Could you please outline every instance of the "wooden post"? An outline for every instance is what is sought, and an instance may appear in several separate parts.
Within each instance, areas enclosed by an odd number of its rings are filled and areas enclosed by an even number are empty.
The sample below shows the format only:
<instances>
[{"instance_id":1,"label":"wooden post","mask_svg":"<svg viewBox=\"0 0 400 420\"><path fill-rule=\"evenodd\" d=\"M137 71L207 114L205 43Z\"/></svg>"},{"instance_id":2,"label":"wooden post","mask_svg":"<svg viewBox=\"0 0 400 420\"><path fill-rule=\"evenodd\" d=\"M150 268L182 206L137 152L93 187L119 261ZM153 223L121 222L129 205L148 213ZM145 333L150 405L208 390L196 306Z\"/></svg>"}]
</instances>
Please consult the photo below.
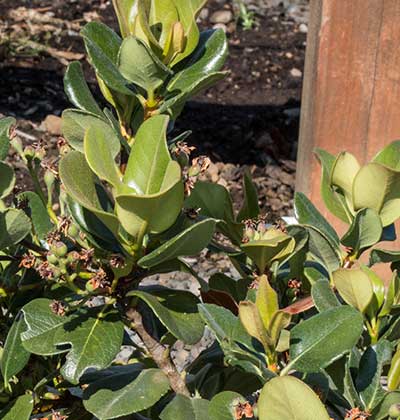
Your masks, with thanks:
<instances>
[{"instance_id":1,"label":"wooden post","mask_svg":"<svg viewBox=\"0 0 400 420\"><path fill-rule=\"evenodd\" d=\"M331 220L337 220L328 215L319 193L320 185L320 166L312 152L317 146L335 154L343 150L351 151L362 163L371 158L383 146L400 137L400 0L311 0L311 18L309 28L303 94L296 188L308 195L322 212ZM342 228L336 222L336 227Z\"/></svg>"}]
</instances>

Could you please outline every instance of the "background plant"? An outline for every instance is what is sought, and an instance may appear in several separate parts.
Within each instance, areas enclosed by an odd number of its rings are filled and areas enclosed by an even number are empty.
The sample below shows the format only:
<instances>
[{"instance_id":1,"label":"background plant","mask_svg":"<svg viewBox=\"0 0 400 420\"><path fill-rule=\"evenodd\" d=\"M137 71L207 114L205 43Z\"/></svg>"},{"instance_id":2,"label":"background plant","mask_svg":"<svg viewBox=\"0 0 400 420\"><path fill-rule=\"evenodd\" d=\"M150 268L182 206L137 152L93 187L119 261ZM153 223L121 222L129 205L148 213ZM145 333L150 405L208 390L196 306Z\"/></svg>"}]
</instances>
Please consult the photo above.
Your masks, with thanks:
<instances>
[{"instance_id":1,"label":"background plant","mask_svg":"<svg viewBox=\"0 0 400 420\"><path fill-rule=\"evenodd\" d=\"M151 1L114 1L122 38L103 25L91 22L82 31L89 58L108 106L102 111L90 92L78 63L71 64L65 76L65 90L77 108L63 112L64 141L59 142L61 159L57 168L50 166L40 145L24 148L13 136L13 118L0 121L1 219L1 305L3 350L0 365L3 379L1 419L177 419L228 419L295 420L328 419L399 418L399 366L398 333L399 279L397 274L400 252L381 249L378 243L396 239L394 223L399 217L399 142L391 143L364 167L349 152L337 155L316 151L323 167L322 196L331 212L349 225L342 238L302 193L295 196L296 225L269 224L260 212L257 196L249 174L242 180L245 196L241 209L235 213L229 193L223 186L197 180L210 162L204 156L190 160L191 147L185 143L186 133L174 138L170 131L186 100L200 89L224 75L220 70L226 54L226 39L220 30L199 34L195 18L203 2ZM226 254L239 274L235 279L218 272L206 281L184 260L206 248L212 254ZM195 346L207 328L213 332L216 341L188 366L177 366L169 354L176 341ZM35 190L10 197L15 181L12 168L5 162L11 139L32 177ZM148 285L143 281L156 273L188 272L199 285L199 294ZM391 264L392 278L382 280L371 268L378 263ZM124 344L135 348L128 362L116 357ZM37 174L41 168L46 169L43 183Z\"/></svg>"}]
</instances>

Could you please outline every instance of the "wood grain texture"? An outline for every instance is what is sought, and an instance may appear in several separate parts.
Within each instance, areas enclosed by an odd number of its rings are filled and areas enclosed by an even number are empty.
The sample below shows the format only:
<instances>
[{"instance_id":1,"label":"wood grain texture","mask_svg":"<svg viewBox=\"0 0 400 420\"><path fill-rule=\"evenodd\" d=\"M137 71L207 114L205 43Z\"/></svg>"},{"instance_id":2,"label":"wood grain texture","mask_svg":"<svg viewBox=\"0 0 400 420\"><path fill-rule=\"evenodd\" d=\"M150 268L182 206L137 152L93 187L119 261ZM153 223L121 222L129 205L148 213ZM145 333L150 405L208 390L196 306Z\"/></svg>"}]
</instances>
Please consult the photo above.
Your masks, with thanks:
<instances>
[{"instance_id":1,"label":"wood grain texture","mask_svg":"<svg viewBox=\"0 0 400 420\"><path fill-rule=\"evenodd\" d=\"M400 34L400 0L311 0L311 18L308 39L303 95L296 189L307 194L324 214L330 218L320 198L320 166L312 152L317 146L335 154L343 150L351 151L362 163L371 158L383 146L400 137ZM341 229L340 223L335 225Z\"/></svg>"}]
</instances>

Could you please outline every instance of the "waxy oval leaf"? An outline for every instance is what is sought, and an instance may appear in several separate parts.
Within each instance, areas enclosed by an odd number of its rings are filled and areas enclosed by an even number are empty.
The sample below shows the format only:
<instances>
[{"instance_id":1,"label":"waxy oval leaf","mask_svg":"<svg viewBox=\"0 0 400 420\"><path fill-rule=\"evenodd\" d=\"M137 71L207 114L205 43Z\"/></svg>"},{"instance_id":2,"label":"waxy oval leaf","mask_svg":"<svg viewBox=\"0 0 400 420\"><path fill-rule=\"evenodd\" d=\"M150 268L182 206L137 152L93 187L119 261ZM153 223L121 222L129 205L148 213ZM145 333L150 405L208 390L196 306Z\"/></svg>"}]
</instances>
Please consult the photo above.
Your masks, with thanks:
<instances>
[{"instance_id":1,"label":"waxy oval leaf","mask_svg":"<svg viewBox=\"0 0 400 420\"><path fill-rule=\"evenodd\" d=\"M194 224L166 242L156 249L139 260L138 264L143 267L150 268L156 265L173 259L177 257L190 256L195 255L202 251L210 242L214 233L216 224L216 220L212 219L206 219Z\"/></svg>"},{"instance_id":2,"label":"waxy oval leaf","mask_svg":"<svg viewBox=\"0 0 400 420\"><path fill-rule=\"evenodd\" d=\"M262 389L258 403L259 420L331 420L324 406L315 392L307 384L294 377L286 376L271 379Z\"/></svg>"},{"instance_id":3,"label":"waxy oval leaf","mask_svg":"<svg viewBox=\"0 0 400 420\"><path fill-rule=\"evenodd\" d=\"M374 295L373 285L368 275L360 269L339 269L333 273L333 281L340 295L344 300L347 303L362 312L366 310Z\"/></svg>"},{"instance_id":4,"label":"waxy oval leaf","mask_svg":"<svg viewBox=\"0 0 400 420\"><path fill-rule=\"evenodd\" d=\"M29 219L22 210L14 209L8 209L5 211L0 213L0 250L14 245L18 243L26 237L30 233L31 229L31 223Z\"/></svg>"},{"instance_id":5,"label":"waxy oval leaf","mask_svg":"<svg viewBox=\"0 0 400 420\"><path fill-rule=\"evenodd\" d=\"M107 420L117 418L144 410L152 406L164 395L169 391L169 381L166 375L160 369L148 369L134 372L127 366L121 366L120 372L116 371L112 374L91 384L84 392L84 405L86 409L100 420Z\"/></svg>"},{"instance_id":6,"label":"waxy oval leaf","mask_svg":"<svg viewBox=\"0 0 400 420\"><path fill-rule=\"evenodd\" d=\"M23 314L19 314L16 318L7 335L1 359L1 370L5 383L8 383L11 378L19 373L26 365L31 354L23 347L20 335L25 329L25 324L21 316Z\"/></svg>"},{"instance_id":7,"label":"waxy oval leaf","mask_svg":"<svg viewBox=\"0 0 400 420\"><path fill-rule=\"evenodd\" d=\"M326 367L331 363L342 355L350 351L360 338L363 328L363 318L360 312L349 306L340 306L340 307L329 309L304 321L296 326L291 330L290 343L290 366L299 371L307 373L317 372Z\"/></svg>"},{"instance_id":8,"label":"waxy oval leaf","mask_svg":"<svg viewBox=\"0 0 400 420\"><path fill-rule=\"evenodd\" d=\"M178 394L165 408L160 415L161 420L209 420L208 410L209 408L210 402L207 400L199 398L189 398L183 395Z\"/></svg>"},{"instance_id":9,"label":"waxy oval leaf","mask_svg":"<svg viewBox=\"0 0 400 420\"><path fill-rule=\"evenodd\" d=\"M29 420L34 406L34 399L32 395L24 395L19 397L11 403L3 410L0 413L0 418L3 420Z\"/></svg>"}]
</instances>

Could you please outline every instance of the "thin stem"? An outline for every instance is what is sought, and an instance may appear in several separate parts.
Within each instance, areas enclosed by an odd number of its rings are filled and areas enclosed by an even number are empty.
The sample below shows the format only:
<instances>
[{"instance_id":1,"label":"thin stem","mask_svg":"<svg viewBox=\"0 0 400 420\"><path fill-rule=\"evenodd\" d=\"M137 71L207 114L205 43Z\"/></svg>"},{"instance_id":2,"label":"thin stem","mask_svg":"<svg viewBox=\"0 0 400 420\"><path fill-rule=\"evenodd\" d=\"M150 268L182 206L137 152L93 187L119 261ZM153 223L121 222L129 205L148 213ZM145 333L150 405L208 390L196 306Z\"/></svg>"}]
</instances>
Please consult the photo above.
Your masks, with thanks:
<instances>
[{"instance_id":1,"label":"thin stem","mask_svg":"<svg viewBox=\"0 0 400 420\"><path fill-rule=\"evenodd\" d=\"M184 377L181 376L177 370L170 357L169 348L161 344L152 337L143 326L142 317L140 313L132 307L127 313L127 317L131 322L131 326L136 332L142 341L148 351L159 368L165 373L169 380L172 389L175 393L184 395L190 397L190 393L186 385Z\"/></svg>"}]
</instances>

